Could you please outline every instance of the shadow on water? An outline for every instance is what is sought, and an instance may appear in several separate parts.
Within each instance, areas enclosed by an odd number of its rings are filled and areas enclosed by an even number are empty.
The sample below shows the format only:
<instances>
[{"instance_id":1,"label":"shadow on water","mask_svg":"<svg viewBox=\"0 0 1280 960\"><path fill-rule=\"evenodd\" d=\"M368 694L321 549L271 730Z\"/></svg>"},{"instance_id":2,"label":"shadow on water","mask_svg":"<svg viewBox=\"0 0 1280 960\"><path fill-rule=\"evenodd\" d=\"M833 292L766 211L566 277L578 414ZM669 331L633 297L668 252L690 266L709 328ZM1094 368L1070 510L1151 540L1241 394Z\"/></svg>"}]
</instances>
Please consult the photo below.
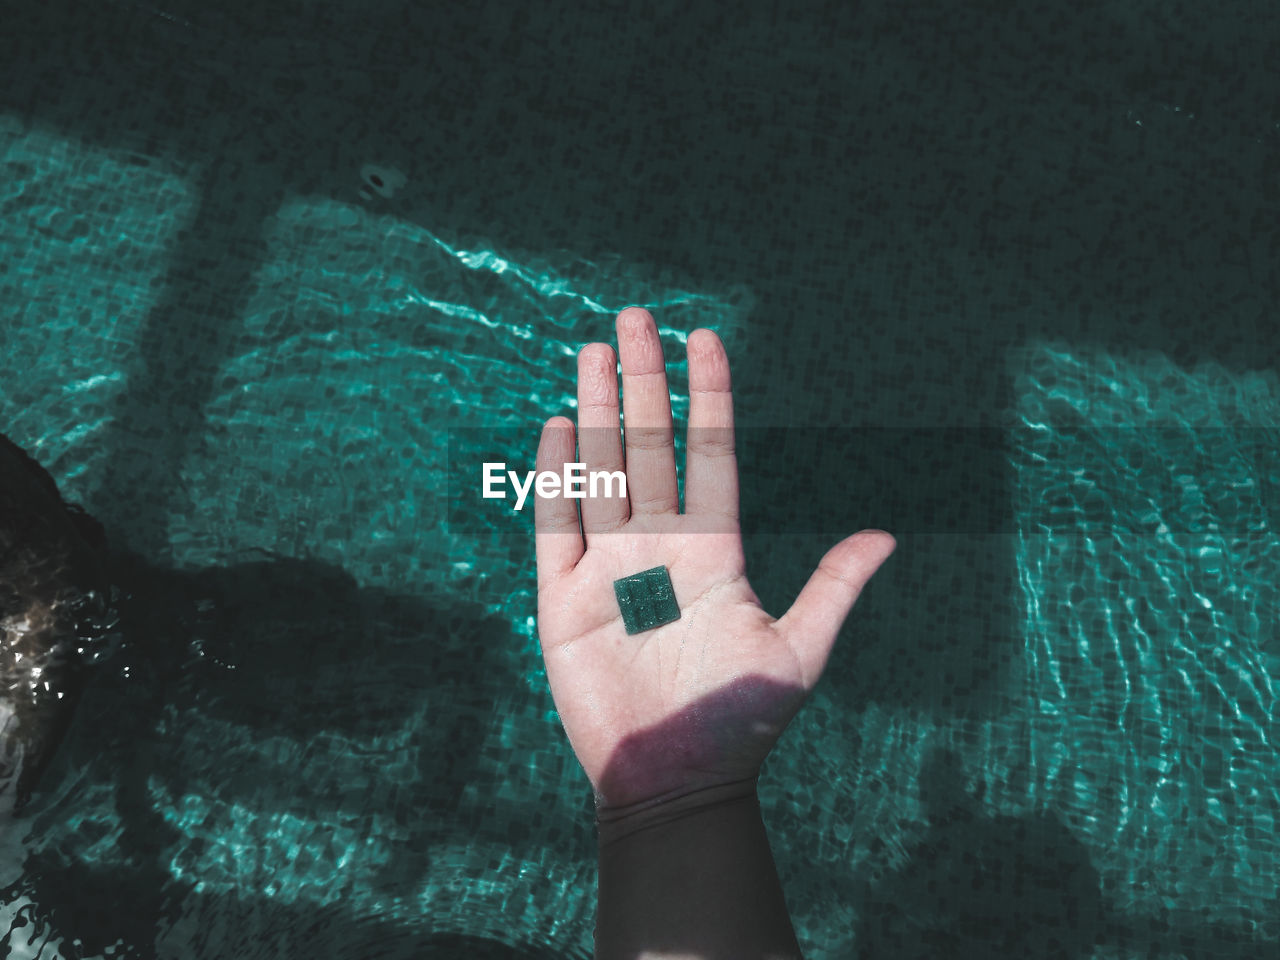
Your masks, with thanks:
<instances>
[{"instance_id":1,"label":"shadow on water","mask_svg":"<svg viewBox=\"0 0 1280 960\"><path fill-rule=\"evenodd\" d=\"M1048 334L1116 350L1154 344L1182 364L1210 358L1243 370L1273 366L1278 342L1239 318L1271 316L1279 275L1264 266L1279 192L1275 157L1260 158L1251 132L1274 100L1268 75L1201 61L1231 49L1237 63L1262 62L1270 34L1250 17L1212 16L1213 44L1170 23L1162 33L1099 4L1084 18L1063 1L1031 18L1002 3L858 6L835 4L783 18L698 4L683 21L659 3L633 22L634 38L613 42L614 5L562 18L473 16L464 5L342 4L77 3L10 4L0 36L0 108L28 124L191 169L197 212L181 232L104 440L106 459L86 500L102 514L123 490L148 489L123 542L146 557L163 555L165 517L189 512L177 469L203 426L202 409L228 356L265 252L264 224L289 194L354 199L357 170L369 159L402 166L415 179L396 215L427 226L483 224L490 236L525 250L611 251L699 276L751 278L763 317L824 348L798 392L796 370L780 376L773 349L732 359L744 406L804 421L868 398L877 357L910 356L895 393L907 414L925 389L950 384L951 410L1008 400L1007 372L977 330L1003 329L1020 342ZM137 910L152 923L178 908L162 853L177 837L150 802L148 776L182 795L182 771L162 768L144 735L175 701L293 736L313 710L344 703L339 675L350 656L326 631L355 619L307 586L317 578L352 600L416 614L419 626L459 607L356 592L337 571L287 565L181 575L134 565L140 597L150 576L168 585L157 609L214 590L251 621L253 604L273 611L281 636L210 637L204 656L283 672L316 691L277 693L265 675L233 681L208 665L186 672L184 645L134 660L146 680L122 691L95 684L77 725L130 765L117 790L130 869L40 864L41 897L63 905L68 928L111 934L89 905L67 906L71 888L119 905L123 876L142 878ZM944 559L912 570L910 538L951 529L908 527L922 502L965 502L964 471L938 482L926 453L903 451L904 472L818 493L804 504L814 561L836 536L873 524L899 535L899 554L868 595L894 596L907 621L874 631L882 672L851 670L852 645L838 645L831 667L859 700L980 711L1004 684L1013 635L1004 612L986 610L991 584L1012 582L1009 550L997 544L983 569ZM922 849L894 882L907 894L994 856L967 842L1020 828L1029 845L1049 843L1082 885L1088 870L1059 824L982 820L966 801L938 816L934 854ZM772 450L745 438L743 526L780 528L773 511L789 491L765 469ZM903 442L853 435L801 438L787 457L828 475L866 444ZM1140 139L1125 116L1130 107L1184 102L1200 126L1163 129L1149 121ZM451 776L465 776L478 733L461 719L457 731L424 730L424 748L451 744ZM1240 334L1201 344L1177 335L1180 318L1222 315ZM1176 935L1152 932L1153 942L1221 950L1217 929L1187 918ZM455 628L501 645L507 626L469 610ZM457 692L405 656L399 664L440 702ZM974 442L975 477L1001 464L1001 452L958 433L959 448ZM809 567L781 571L769 610L793 597ZM909 942L917 934L900 901L886 922ZM1000 519L981 514L958 534L1000 534ZM359 733L359 711L336 709L324 723ZM924 257L937 284L895 269ZM1026 883L1037 890L1039 862L1024 851ZM1007 502L1007 480L995 480L991 502ZM209 122L233 132L210 147ZM307 631L319 638L314 653L299 653ZM932 904L944 924L955 904ZM1193 77L1167 65L1197 63Z\"/></svg>"},{"instance_id":2,"label":"shadow on water","mask_svg":"<svg viewBox=\"0 0 1280 960\"><path fill-rule=\"evenodd\" d=\"M904 960L1088 960L1100 947L1120 951L1118 955L1210 957L1238 960L1261 957L1275 943L1265 932L1191 916L1135 917L1112 910L1086 848L1054 815L991 816L982 811L982 786L976 796L965 792L966 777L956 753L938 748L927 755L919 783L928 829L906 852L905 864L876 883L864 883L858 899L858 960L892 957Z\"/></svg>"},{"instance_id":3,"label":"shadow on water","mask_svg":"<svg viewBox=\"0 0 1280 960\"><path fill-rule=\"evenodd\" d=\"M194 943L225 936L287 943L290 956L475 956L532 960L553 955L536 945L512 945L462 935L429 934L429 915L419 924L315 900L314 885L342 883L341 850L303 851L281 862L312 888L302 896L266 888L286 881L255 865L255 847L271 844L271 817L292 814L296 822L311 822L317 810L366 824L375 816L396 822L397 841L385 844L386 858L360 880L371 901L415 900L432 881L441 882L460 868L433 864L432 844L514 843L496 824L528 817L516 811L511 818L493 816L510 802L477 766L497 702L520 683L509 652L516 643L507 621L450 597L438 601L358 586L340 567L280 557L191 572L149 567L138 555L117 552L111 557L115 583L128 597L120 605L123 644L86 688L67 740L29 812L38 835L46 839L29 857L24 877L0 898L28 894L38 904L37 916L92 956L123 939L127 956L153 957L157 932L198 917ZM240 826L227 819L228 806L254 818L237 855L246 865L219 894L197 889L201 857L217 844L236 845ZM99 786L114 791L110 810L60 802L63 787L80 795ZM178 823L188 796L209 799L209 822ZM487 817L469 817L460 795L479 781ZM102 858L82 857L80 853L115 834ZM203 857L225 873L226 861Z\"/></svg>"},{"instance_id":4,"label":"shadow on water","mask_svg":"<svg viewBox=\"0 0 1280 960\"><path fill-rule=\"evenodd\" d=\"M1263 187L1276 203L1274 178L1257 179L1238 131L1161 153L1171 181L1162 181L1119 133L1123 104L1176 103L1187 95L1187 79L1120 66L1148 38L1124 17L1099 6L1100 30L1065 1L1023 18L997 4L954 10L929 0L910 5L927 30L891 11L833 4L788 14L709 3L653 5L627 19L628 42L611 42L619 12L609 7L498 17L399 2L210 6L184 0L82 4L61 0L9 11L0 60L0 109L84 142L177 162L198 199L195 215L181 230L111 424L101 490L140 470L130 454L142 440L155 463L179 463L199 431L217 372L229 357L265 250L264 227L291 195L356 202L361 164L374 159L409 171L411 183L398 197L371 205L433 230L476 224L517 250L611 251L691 276L751 280L763 319L793 326L795 338L824 348L803 372L807 389L776 373L772 350L734 360L748 413L784 410L796 421L839 423L849 389L866 401L877 357L908 358L901 385L951 391L950 411L988 408L1007 386L999 341L1049 335L1122 348L1158 344L1180 362L1208 358L1252 368L1274 359L1273 337L1241 336L1212 343L1182 343L1169 305L1135 312L1134 276L1194 311L1238 301L1242 315L1265 315L1277 292L1275 275L1239 236L1241 218ZM1206 60L1192 86L1199 121L1267 113L1273 97L1265 82ZM129 546L152 557L165 547L159 517L187 511L180 485L156 483L157 511L139 517ZM944 275L924 315L904 272L896 289L885 269L923 256ZM1262 51L1264 32L1218 16L1209 21L1218 43ZM955 56L953 21L975 41L970 56ZM1162 41L1180 50L1199 41L1198 32L1171 33ZM974 115L993 118L999 137L976 136ZM1202 191L1169 187L1202 180L1208 170L1223 178ZM866 69L873 53L890 77L873 80ZM1080 77L1078 96L1063 93L1062 74ZM1185 246L1155 248L1153 237L1184 237ZM1262 237L1270 214L1258 207L1253 231ZM1079 129L1100 138L1081 154ZM1046 252L1019 261L1010 248ZM1235 183L1238 204L1217 195ZM966 257L963 277L946 258ZM1124 311L1126 324L1097 320ZM906 119L893 94L912 104Z\"/></svg>"},{"instance_id":5,"label":"shadow on water","mask_svg":"<svg viewBox=\"0 0 1280 960\"><path fill-rule=\"evenodd\" d=\"M554 955L536 944L512 945L461 934L428 934L354 905L309 903L268 886L291 882L250 866L220 893L201 890L200 855L213 843L237 844L236 823L182 823L183 799L201 796L248 812L288 813L303 822L318 809L346 810L351 818L392 817L403 830L384 861L359 880L373 901L391 902L421 890L433 879L432 845L442 839L510 846L515 841L504 829L458 823L462 787L484 779L478 760L497 696L520 682L505 653L513 643L509 622L451 598L425 599L365 587L332 563L275 556L196 572L157 568L128 551L113 551L107 565L118 593L122 646L91 678L69 736L28 814L44 843L30 855L23 878L0 894L0 903L25 894L38 904L16 936L47 922L90 955L123 943L116 956L154 958L157 933L195 922L194 942L276 939L293 955L466 956L536 960ZM1271 942L1260 933L1195 917L1125 918L1110 909L1085 847L1053 816L987 816L979 793L969 796L958 755L937 749L925 761L919 784L928 829L897 870L875 883L860 882L858 956L974 960L1075 960L1102 946L1247 960ZM799 696L792 688L751 677L715 693L625 744L609 765L604 784L624 783L637 767L650 772L672 742L715 750L723 739L749 741L757 712ZM307 880L338 882L339 860L295 853L292 862ZM245 833L236 857L251 859L271 825L263 818ZM661 942L646 947L713 957L710 942ZM63 799L103 786L111 796L109 811ZM510 803L494 782L488 812ZM307 744L301 757L281 756L280 744ZM409 738L395 747L377 742L389 733ZM82 855L107 839L108 855Z\"/></svg>"},{"instance_id":6,"label":"shadow on water","mask_svg":"<svg viewBox=\"0 0 1280 960\"><path fill-rule=\"evenodd\" d=\"M857 938L859 958L901 957L905 960L967 960L1089 958L1101 932L1103 909L1099 877L1085 849L1056 817L988 817L981 812L981 797L966 795L958 756L949 751L936 750L927 757L920 779L921 799L929 826L925 835L907 853L907 863L864 894L858 910L863 919Z\"/></svg>"}]
</instances>

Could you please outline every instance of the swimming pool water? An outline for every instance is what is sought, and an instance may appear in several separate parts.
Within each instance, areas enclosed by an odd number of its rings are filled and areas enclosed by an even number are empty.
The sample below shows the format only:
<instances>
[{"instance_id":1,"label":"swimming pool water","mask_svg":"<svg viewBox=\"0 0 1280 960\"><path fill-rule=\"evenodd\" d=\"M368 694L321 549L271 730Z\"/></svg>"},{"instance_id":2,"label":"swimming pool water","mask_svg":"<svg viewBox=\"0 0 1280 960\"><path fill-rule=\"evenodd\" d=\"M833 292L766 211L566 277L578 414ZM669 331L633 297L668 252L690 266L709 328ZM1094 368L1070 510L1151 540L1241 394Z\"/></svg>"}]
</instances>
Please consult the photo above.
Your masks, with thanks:
<instances>
[{"instance_id":1,"label":"swimming pool water","mask_svg":"<svg viewBox=\"0 0 1280 960\"><path fill-rule=\"evenodd\" d=\"M99 86L63 76L60 98L0 101L0 258L5 299L0 424L105 524L133 603L130 642L98 671L33 811L0 840L0 931L9 956L589 956L596 880L589 790L559 727L537 653L530 517L466 498L465 469L490 448L528 469L542 419L573 410L575 350L612 334L613 313L635 302L656 314L670 363L677 424L687 411L683 337L709 325L725 339L738 387L748 568L769 611L780 614L826 545L863 525L897 534L900 549L860 600L826 676L766 767L761 798L796 929L809 956L1260 957L1280 940L1277 590L1280 378L1261 337L1251 365L1213 339L1211 317L1184 334L1169 327L1162 267L1132 240L1125 251L1151 275L1090 309L1139 316L1131 341L1091 336L1049 278L1013 322L994 323L1022 268L1068 260L1072 241L1039 253L998 186L988 202L1005 220L965 215L940 170L921 164L919 218L893 215L894 176L860 203L864 226L815 229L810 246L763 200L758 222L723 227L756 239L677 267L644 255L641 241L574 238L574 214L548 222L542 248L512 224L521 195L475 151L475 168L443 165L412 117L392 136L372 82L334 94L308 56L337 49L338 28L318 15L291 41L226 13L115 5L98 41L77 18L58 36L69 48L127 52ZM1132 95L1158 139L1135 147L1116 111L1079 104L1104 129L1112 179L1138 178L1142 151L1176 183L1204 147L1169 110ZM274 50L289 97L329 105L356 131L341 145L309 141L307 123L236 96L237 35ZM905 80L883 38L857 40L850 75L879 78L907 118L952 105L929 71ZM502 70L490 63L473 126L528 130L508 147L529 160L574 137L571 117L504 118ZM358 171L381 151L427 157L409 175L411 203L370 194ZM766 155L824 125L833 108L822 92L765 122ZM635 188L637 206L695 208L694 224L712 219L721 195L673 180L665 193ZM1075 214L1105 219L1106 179L1077 188L1047 160L1035 190L1076 196ZM384 82L398 49L390 19L353 34L352 47L386 54L346 68ZM655 114L751 124L757 92ZM211 99L202 124L168 112L185 99L146 78L171 72ZM851 270L866 324L813 316ZM983 222L1002 287L947 229ZM833 50L794 56L779 38L775 81L840 59ZM973 117L1031 124L1013 105L970 101ZM794 449L778 464L766 428L791 423ZM1007 154L979 143L965 162L999 168ZM831 484L823 471L835 461L858 462L862 473ZM875 254L916 235L918 259ZM813 168L839 137L814 133ZM161 54L164 37L188 52L186 67ZM1079 91L1044 94L1066 116ZM114 110L118 128L100 131L91 113Z\"/></svg>"}]
</instances>

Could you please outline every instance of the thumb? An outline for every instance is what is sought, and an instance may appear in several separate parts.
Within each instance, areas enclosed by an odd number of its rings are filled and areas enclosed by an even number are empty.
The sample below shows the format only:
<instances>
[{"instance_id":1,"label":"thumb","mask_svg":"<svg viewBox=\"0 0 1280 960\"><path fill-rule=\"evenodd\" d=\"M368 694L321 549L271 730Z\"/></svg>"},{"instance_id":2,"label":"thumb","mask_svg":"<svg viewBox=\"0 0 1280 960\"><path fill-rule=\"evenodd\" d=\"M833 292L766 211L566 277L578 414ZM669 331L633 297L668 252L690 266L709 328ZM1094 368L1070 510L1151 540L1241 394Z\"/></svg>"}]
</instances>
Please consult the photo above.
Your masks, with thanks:
<instances>
[{"instance_id":1,"label":"thumb","mask_svg":"<svg viewBox=\"0 0 1280 960\"><path fill-rule=\"evenodd\" d=\"M800 658L806 685L810 690L820 677L840 629L865 585L896 548L896 540L884 530L862 530L840 542L826 553L789 610L778 622L791 647Z\"/></svg>"}]
</instances>

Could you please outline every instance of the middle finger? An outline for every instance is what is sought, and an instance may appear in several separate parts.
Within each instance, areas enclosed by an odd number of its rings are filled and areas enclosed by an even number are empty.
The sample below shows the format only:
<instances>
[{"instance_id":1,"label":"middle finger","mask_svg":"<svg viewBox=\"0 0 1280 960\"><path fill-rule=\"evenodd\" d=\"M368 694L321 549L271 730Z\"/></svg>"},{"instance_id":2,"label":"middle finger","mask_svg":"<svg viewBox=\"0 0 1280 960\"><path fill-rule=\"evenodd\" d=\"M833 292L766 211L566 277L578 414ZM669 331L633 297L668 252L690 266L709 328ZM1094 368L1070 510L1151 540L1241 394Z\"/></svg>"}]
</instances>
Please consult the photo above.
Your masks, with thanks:
<instances>
[{"instance_id":1,"label":"middle finger","mask_svg":"<svg viewBox=\"0 0 1280 960\"><path fill-rule=\"evenodd\" d=\"M623 383L622 414L628 490L632 515L676 513L679 508L674 446L674 432L664 358L655 323L648 311L638 307L629 307L617 316L617 331Z\"/></svg>"}]
</instances>

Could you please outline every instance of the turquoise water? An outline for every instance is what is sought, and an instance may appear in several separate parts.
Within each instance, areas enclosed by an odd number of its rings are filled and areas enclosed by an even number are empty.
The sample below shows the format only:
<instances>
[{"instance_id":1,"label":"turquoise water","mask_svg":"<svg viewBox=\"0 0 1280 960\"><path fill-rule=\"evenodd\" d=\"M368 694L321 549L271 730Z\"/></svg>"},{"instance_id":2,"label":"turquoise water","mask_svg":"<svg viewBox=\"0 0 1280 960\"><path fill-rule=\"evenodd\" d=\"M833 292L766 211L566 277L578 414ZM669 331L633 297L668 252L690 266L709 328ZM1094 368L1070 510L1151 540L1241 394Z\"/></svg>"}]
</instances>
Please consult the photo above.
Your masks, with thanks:
<instances>
[{"instance_id":1,"label":"turquoise water","mask_svg":"<svg viewBox=\"0 0 1280 960\"><path fill-rule=\"evenodd\" d=\"M118 136L15 106L0 115L0 263L5 264L0 424L103 522L118 552L119 578L134 598L131 642L100 668L31 813L6 833L0 924L6 956L590 956L596 878L589 789L557 721L537 651L530 517L467 501L456 467L492 447L529 469L542 420L574 409L574 354L584 342L610 338L615 311L637 302L656 314L670 362L677 423L687 411L683 338L698 325L718 330L734 362L743 427L803 423L787 463L792 503L770 503L780 469L744 435L743 479L749 571L770 612L780 613L827 544L863 525L896 533L900 550L860 600L827 674L767 765L761 795L790 909L807 956L1258 957L1280 942L1277 592L1280 376L1265 349L1210 350L1212 320L1188 337L1198 348L1159 342L1164 292L1092 308L1147 317L1127 342L1089 335L1045 294L1014 323L988 331L1005 293L967 286L971 308L931 327L931 300L885 260L863 259L858 301L885 333L795 321L776 284L794 253L766 227L767 267L735 255L675 268L617 240L557 238L535 248L505 213L429 218L430 205L371 195L350 156L328 184L215 162L220 142L262 123L277 150L304 135L283 116L243 107L149 143L122 122ZM963 474L997 477L929 512L936 467L909 450L940 424ZM1198 143L1167 110L1141 98L1149 128L1190 152ZM949 275L962 240L923 238L918 249L939 276ZM820 466L847 453L874 478L824 484ZM830 262L796 284L841 289L846 263ZM411 185L451 176L460 193L486 194L457 169L412 173ZM873 244L910 230L871 204ZM1112 132L1116 178L1134 177L1125 133ZM852 418L812 413L847 391L859 398ZM959 412L999 382L982 422ZM944 204L928 224L979 222ZM233 33L233 27L172 7L171 16ZM1021 225L996 228L1016 248ZM946 193L927 177L912 192ZM926 71L917 89L941 98Z\"/></svg>"}]
</instances>

